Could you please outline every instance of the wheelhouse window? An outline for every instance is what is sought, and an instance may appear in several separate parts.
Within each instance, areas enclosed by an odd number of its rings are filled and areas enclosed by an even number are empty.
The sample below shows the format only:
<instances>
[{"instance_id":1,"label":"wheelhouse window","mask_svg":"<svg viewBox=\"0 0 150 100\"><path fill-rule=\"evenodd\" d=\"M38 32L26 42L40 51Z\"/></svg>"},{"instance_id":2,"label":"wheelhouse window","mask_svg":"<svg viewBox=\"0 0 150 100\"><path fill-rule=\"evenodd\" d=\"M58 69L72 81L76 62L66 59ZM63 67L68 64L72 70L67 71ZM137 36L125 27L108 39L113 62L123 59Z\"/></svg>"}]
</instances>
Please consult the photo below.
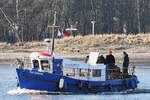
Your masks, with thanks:
<instances>
[{"instance_id":1,"label":"wheelhouse window","mask_svg":"<svg viewBox=\"0 0 150 100\"><path fill-rule=\"evenodd\" d=\"M41 60L41 66L42 70L49 70L50 69L50 65L48 60Z\"/></svg>"},{"instance_id":2,"label":"wheelhouse window","mask_svg":"<svg viewBox=\"0 0 150 100\"><path fill-rule=\"evenodd\" d=\"M39 64L38 60L33 60L33 66L35 69L39 69Z\"/></svg>"},{"instance_id":3,"label":"wheelhouse window","mask_svg":"<svg viewBox=\"0 0 150 100\"><path fill-rule=\"evenodd\" d=\"M98 70L94 70L96 69L92 70L92 76L95 77L101 77L101 70L100 69Z\"/></svg>"},{"instance_id":4,"label":"wheelhouse window","mask_svg":"<svg viewBox=\"0 0 150 100\"><path fill-rule=\"evenodd\" d=\"M63 72L65 76L70 76L74 77L75 75L75 69L73 68L65 68L63 69L64 71Z\"/></svg>"},{"instance_id":5,"label":"wheelhouse window","mask_svg":"<svg viewBox=\"0 0 150 100\"><path fill-rule=\"evenodd\" d=\"M79 74L82 78L83 77L89 76L89 69L79 69Z\"/></svg>"}]
</instances>

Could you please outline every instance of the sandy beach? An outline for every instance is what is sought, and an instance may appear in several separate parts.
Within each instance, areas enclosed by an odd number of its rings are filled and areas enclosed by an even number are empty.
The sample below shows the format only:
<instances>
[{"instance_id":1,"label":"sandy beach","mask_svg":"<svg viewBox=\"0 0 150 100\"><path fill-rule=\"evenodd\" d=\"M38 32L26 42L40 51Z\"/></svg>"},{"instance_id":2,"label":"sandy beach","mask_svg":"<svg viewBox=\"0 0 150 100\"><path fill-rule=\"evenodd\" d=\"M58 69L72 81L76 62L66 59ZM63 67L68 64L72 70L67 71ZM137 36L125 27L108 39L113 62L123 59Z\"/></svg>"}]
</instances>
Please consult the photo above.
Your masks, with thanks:
<instances>
[{"instance_id":1,"label":"sandy beach","mask_svg":"<svg viewBox=\"0 0 150 100\"><path fill-rule=\"evenodd\" d=\"M130 62L133 63L134 63L138 65L145 65L150 66L150 47L148 47L142 46L144 47L139 46L141 47L127 48L129 49L117 50L111 50L113 51L113 55L115 56L117 64L118 63L122 63L122 52L125 51L127 52L130 58ZM28 49L12 49L0 50L0 64L1 66L4 65L16 66L16 59L19 58L19 59L28 58L30 54L30 53L35 52L47 52L46 46L39 46L41 47L36 47ZM83 61L83 62L85 61L85 57L91 52L100 52L100 54L104 55L104 57L108 54L108 50L101 49L103 50L97 49L96 51L96 48L91 48L90 50L84 51L81 50L77 52L76 51L74 52L75 51L70 51L70 49L67 50L67 49L61 52L57 50L55 51L55 55L59 57L67 58L72 60Z\"/></svg>"},{"instance_id":2,"label":"sandy beach","mask_svg":"<svg viewBox=\"0 0 150 100\"><path fill-rule=\"evenodd\" d=\"M112 50L114 57L115 55L116 61L116 62L121 63L122 63L122 52L125 51L127 52L130 58L130 62L135 64L142 65L146 65L150 66L150 34L146 34L130 35L122 35L111 34L107 35L97 35L83 36L79 36L60 39L56 39L55 42L55 56L71 59L73 60L84 61L86 56L89 55L90 52L98 52L103 55L104 55L104 58L107 55L109 50ZM23 43L23 45L19 43L12 44L4 43L0 43L0 65L7 65L16 66L16 60L17 58L22 59L25 57L29 57L30 53L35 52L48 52L47 45L45 42L41 41L34 41L30 42L27 42ZM52 45L48 44L49 47L52 47L50 46Z\"/></svg>"}]
</instances>

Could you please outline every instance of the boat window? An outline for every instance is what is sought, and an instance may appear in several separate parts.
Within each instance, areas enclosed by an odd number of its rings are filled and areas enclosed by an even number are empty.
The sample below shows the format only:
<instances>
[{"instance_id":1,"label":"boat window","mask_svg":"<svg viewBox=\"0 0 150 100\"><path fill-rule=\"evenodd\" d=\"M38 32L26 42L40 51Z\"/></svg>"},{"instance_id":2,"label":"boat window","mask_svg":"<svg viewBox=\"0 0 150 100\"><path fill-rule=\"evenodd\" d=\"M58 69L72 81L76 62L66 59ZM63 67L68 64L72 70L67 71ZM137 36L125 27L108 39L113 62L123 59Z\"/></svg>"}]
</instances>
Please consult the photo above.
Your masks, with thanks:
<instances>
[{"instance_id":1,"label":"boat window","mask_svg":"<svg viewBox=\"0 0 150 100\"><path fill-rule=\"evenodd\" d=\"M87 69L79 69L79 75L83 77L88 76L89 76L89 70Z\"/></svg>"},{"instance_id":2,"label":"boat window","mask_svg":"<svg viewBox=\"0 0 150 100\"><path fill-rule=\"evenodd\" d=\"M48 60L41 60L41 66L42 70L44 70L47 69L45 70L50 69L50 65Z\"/></svg>"},{"instance_id":3,"label":"boat window","mask_svg":"<svg viewBox=\"0 0 150 100\"><path fill-rule=\"evenodd\" d=\"M75 69L73 68L63 68L63 72L65 76L73 76L74 78L75 74Z\"/></svg>"},{"instance_id":4,"label":"boat window","mask_svg":"<svg viewBox=\"0 0 150 100\"><path fill-rule=\"evenodd\" d=\"M33 66L35 69L39 69L39 64L38 60L33 60Z\"/></svg>"},{"instance_id":5,"label":"boat window","mask_svg":"<svg viewBox=\"0 0 150 100\"><path fill-rule=\"evenodd\" d=\"M93 77L101 77L101 70L93 70L92 73Z\"/></svg>"}]
</instances>

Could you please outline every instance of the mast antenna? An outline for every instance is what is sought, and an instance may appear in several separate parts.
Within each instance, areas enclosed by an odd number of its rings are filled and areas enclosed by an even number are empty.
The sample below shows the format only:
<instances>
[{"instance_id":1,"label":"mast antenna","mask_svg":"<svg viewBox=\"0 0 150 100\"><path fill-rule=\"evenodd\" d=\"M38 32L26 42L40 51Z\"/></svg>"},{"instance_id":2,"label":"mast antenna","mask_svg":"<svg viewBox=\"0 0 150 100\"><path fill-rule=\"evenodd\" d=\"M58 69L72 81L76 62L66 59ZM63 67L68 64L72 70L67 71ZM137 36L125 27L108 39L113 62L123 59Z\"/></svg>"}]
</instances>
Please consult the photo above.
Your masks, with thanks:
<instances>
[{"instance_id":1,"label":"mast antenna","mask_svg":"<svg viewBox=\"0 0 150 100\"><path fill-rule=\"evenodd\" d=\"M56 26L56 18L57 14L56 9L56 4L55 6L54 19L53 25L52 26L48 26L48 28L52 28L52 39L51 52L52 57L54 57L54 48L55 42L54 44L55 40L55 35L54 31L55 33L55 28L59 28L61 26ZM54 2L57 3L57 0Z\"/></svg>"}]
</instances>

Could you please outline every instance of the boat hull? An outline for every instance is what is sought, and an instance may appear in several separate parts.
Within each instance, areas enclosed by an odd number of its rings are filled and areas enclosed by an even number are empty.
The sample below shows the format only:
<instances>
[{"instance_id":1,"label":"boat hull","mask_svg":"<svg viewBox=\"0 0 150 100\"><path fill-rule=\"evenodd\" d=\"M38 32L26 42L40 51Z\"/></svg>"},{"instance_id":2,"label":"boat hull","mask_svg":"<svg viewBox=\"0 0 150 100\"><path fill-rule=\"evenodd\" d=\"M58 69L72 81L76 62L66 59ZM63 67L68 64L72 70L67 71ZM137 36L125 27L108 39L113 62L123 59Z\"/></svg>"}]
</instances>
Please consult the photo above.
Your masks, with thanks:
<instances>
[{"instance_id":1,"label":"boat hull","mask_svg":"<svg viewBox=\"0 0 150 100\"><path fill-rule=\"evenodd\" d=\"M47 73L43 72L39 72L30 70L22 69L16 69L18 77L19 83L20 88L23 88L37 90L53 92L71 92L82 93L86 93L109 92L113 92L122 91L130 89L134 89L137 87L138 81L137 77L135 76L133 76L129 78L115 80L99 81L93 81L79 80L72 78L64 76L63 76L56 74ZM62 79L64 80L62 89L59 87L60 81L60 79Z\"/></svg>"}]
</instances>

